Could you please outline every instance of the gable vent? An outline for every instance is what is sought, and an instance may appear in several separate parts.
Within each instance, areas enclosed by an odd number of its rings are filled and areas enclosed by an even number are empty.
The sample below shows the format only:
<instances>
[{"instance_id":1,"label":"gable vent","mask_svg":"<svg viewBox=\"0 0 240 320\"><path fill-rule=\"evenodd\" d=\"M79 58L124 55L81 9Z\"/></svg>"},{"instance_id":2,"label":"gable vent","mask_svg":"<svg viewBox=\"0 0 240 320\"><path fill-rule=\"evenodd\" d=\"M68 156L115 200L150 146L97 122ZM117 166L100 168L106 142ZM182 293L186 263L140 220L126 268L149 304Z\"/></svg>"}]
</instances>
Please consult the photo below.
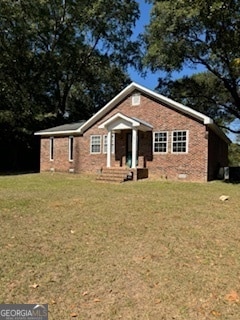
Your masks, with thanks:
<instances>
[{"instance_id":1,"label":"gable vent","mask_svg":"<svg viewBox=\"0 0 240 320\"><path fill-rule=\"evenodd\" d=\"M136 93L132 95L132 106L135 106L140 105L141 97L140 93Z\"/></svg>"}]
</instances>

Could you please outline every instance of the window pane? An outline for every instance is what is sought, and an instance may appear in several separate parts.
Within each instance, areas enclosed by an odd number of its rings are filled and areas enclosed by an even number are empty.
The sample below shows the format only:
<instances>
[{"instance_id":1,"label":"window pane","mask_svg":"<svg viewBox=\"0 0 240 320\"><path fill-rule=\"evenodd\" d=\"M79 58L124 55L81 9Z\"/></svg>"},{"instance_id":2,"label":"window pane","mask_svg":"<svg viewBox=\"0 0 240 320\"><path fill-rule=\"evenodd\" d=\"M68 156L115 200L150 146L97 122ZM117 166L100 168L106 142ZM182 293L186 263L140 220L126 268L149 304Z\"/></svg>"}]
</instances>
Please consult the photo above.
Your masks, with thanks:
<instances>
[{"instance_id":1,"label":"window pane","mask_svg":"<svg viewBox=\"0 0 240 320\"><path fill-rule=\"evenodd\" d=\"M107 153L107 135L104 135L103 138L103 153ZM115 145L115 134L112 134L112 138L111 141L112 143L111 147L111 151L112 155L114 153Z\"/></svg>"},{"instance_id":2,"label":"window pane","mask_svg":"<svg viewBox=\"0 0 240 320\"><path fill-rule=\"evenodd\" d=\"M154 134L154 152L165 153L167 152L167 132L158 132Z\"/></svg>"},{"instance_id":3,"label":"window pane","mask_svg":"<svg viewBox=\"0 0 240 320\"><path fill-rule=\"evenodd\" d=\"M92 145L92 153L100 153L100 146L98 145Z\"/></svg>"},{"instance_id":4,"label":"window pane","mask_svg":"<svg viewBox=\"0 0 240 320\"><path fill-rule=\"evenodd\" d=\"M172 152L180 153L184 153L187 152L187 131L174 131L172 137L173 137L172 148Z\"/></svg>"},{"instance_id":5,"label":"window pane","mask_svg":"<svg viewBox=\"0 0 240 320\"><path fill-rule=\"evenodd\" d=\"M50 160L54 160L54 139L52 136L50 139Z\"/></svg>"},{"instance_id":6,"label":"window pane","mask_svg":"<svg viewBox=\"0 0 240 320\"><path fill-rule=\"evenodd\" d=\"M101 136L99 135L97 136L91 136L91 148L90 146L91 153L100 153L101 151Z\"/></svg>"},{"instance_id":7,"label":"window pane","mask_svg":"<svg viewBox=\"0 0 240 320\"><path fill-rule=\"evenodd\" d=\"M74 138L73 137L69 137L69 160L72 161L73 159L73 146Z\"/></svg>"}]
</instances>

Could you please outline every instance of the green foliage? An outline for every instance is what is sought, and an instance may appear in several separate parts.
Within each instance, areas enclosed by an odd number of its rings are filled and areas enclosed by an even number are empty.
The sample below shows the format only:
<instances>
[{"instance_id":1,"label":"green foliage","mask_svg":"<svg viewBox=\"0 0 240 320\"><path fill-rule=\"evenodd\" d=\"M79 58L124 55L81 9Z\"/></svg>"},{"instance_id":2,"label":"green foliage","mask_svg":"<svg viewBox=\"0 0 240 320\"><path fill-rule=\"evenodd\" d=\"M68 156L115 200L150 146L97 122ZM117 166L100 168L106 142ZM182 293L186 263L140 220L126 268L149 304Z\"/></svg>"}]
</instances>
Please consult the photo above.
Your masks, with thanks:
<instances>
[{"instance_id":1,"label":"green foliage","mask_svg":"<svg viewBox=\"0 0 240 320\"><path fill-rule=\"evenodd\" d=\"M229 148L229 165L232 166L240 166L240 145L237 143L232 143Z\"/></svg>"},{"instance_id":2,"label":"green foliage","mask_svg":"<svg viewBox=\"0 0 240 320\"><path fill-rule=\"evenodd\" d=\"M239 72L240 22L240 1L236 0L232 1L208 0L195 1L187 0L176 0L162 1L151 0L148 2L153 4L153 8L150 23L143 37L146 45L145 65L149 66L154 71L160 70L170 73L173 71L180 71L185 66L195 67L200 64L210 73L216 78L215 81L220 83L221 96L226 95L226 101L218 106L219 110L236 118L240 118Z\"/></svg>"},{"instance_id":3,"label":"green foliage","mask_svg":"<svg viewBox=\"0 0 240 320\"><path fill-rule=\"evenodd\" d=\"M167 96L205 114L214 119L216 123L220 126L224 126L227 124L232 122L234 118L231 114L226 111L226 108L229 108L233 106L233 103L229 100L229 96L227 90L223 85L220 79L216 78L212 73L208 72L202 72L194 75L190 77L185 77L174 81L170 80L159 79L158 89L162 94Z\"/></svg>"},{"instance_id":4,"label":"green foliage","mask_svg":"<svg viewBox=\"0 0 240 320\"><path fill-rule=\"evenodd\" d=\"M24 0L18 1L0 0L0 77L1 81L0 96L0 125L5 128L6 134L1 140L16 141L16 130L23 139L22 130L29 135L37 130L68 121L73 121L89 117L108 101L111 97L120 91L129 81L126 71L128 66L137 64L138 54L138 43L130 41L134 24L139 15L138 5L136 1L122 0L110 1L96 0L92 1L40 0Z\"/></svg>"}]
</instances>

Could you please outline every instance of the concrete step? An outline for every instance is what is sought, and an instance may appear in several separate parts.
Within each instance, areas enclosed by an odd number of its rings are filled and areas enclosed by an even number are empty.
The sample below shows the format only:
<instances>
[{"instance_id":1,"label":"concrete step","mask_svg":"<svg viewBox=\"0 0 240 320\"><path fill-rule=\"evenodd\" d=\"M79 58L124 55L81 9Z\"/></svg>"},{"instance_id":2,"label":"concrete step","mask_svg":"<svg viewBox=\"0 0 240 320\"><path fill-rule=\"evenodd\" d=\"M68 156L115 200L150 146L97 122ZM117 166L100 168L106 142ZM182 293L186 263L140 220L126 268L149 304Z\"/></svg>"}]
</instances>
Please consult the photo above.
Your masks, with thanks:
<instances>
[{"instance_id":1,"label":"concrete step","mask_svg":"<svg viewBox=\"0 0 240 320\"><path fill-rule=\"evenodd\" d=\"M119 182L119 183L124 181L131 180L131 172L129 169L123 168L102 168L101 172L98 176L97 179L98 181L115 182Z\"/></svg>"}]
</instances>

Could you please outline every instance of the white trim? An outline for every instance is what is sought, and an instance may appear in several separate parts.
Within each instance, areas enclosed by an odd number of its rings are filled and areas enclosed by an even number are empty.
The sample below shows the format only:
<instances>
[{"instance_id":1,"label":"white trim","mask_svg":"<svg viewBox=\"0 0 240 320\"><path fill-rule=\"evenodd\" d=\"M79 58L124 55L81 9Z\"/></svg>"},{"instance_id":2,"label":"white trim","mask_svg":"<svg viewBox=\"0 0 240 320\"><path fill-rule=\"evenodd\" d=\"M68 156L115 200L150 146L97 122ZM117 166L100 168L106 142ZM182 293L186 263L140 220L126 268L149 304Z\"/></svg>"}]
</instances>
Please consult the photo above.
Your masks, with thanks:
<instances>
[{"instance_id":1,"label":"white trim","mask_svg":"<svg viewBox=\"0 0 240 320\"><path fill-rule=\"evenodd\" d=\"M140 123L136 121L131 118L120 113L117 113L105 121L100 125L99 124L99 128L104 129L108 129L109 126L117 120L119 119L125 121L126 124L124 125L128 126L128 129L131 129L134 125L136 128L136 126L140 125ZM111 129L115 130L116 128L114 127Z\"/></svg>"},{"instance_id":2,"label":"white trim","mask_svg":"<svg viewBox=\"0 0 240 320\"><path fill-rule=\"evenodd\" d=\"M52 135L56 136L57 135L70 135L75 133L77 131L75 130L69 130L67 131L61 131L49 132L51 131L47 132L43 132L39 131L40 132L35 132L34 135L39 136L37 135L43 136L47 136Z\"/></svg>"},{"instance_id":3,"label":"white trim","mask_svg":"<svg viewBox=\"0 0 240 320\"><path fill-rule=\"evenodd\" d=\"M138 137L138 130L135 128L133 128L132 131L132 168L136 168L137 164L137 153Z\"/></svg>"},{"instance_id":4,"label":"white trim","mask_svg":"<svg viewBox=\"0 0 240 320\"><path fill-rule=\"evenodd\" d=\"M135 91L137 91L142 95L146 95L151 98L172 108L190 116L195 119L210 127L217 135L227 143L231 143L231 142L221 129L215 124L211 118L182 104L146 88L133 82L125 88L94 115L77 129L75 130L64 131L48 132L42 132L40 131L33 134L45 136L59 135L82 134L92 126L98 121L99 121L120 103L129 96Z\"/></svg>"},{"instance_id":5,"label":"white trim","mask_svg":"<svg viewBox=\"0 0 240 320\"><path fill-rule=\"evenodd\" d=\"M209 117L205 116L205 115L179 103L173 100L163 96L155 92L133 82L123 90L101 109L92 117L81 126L77 131L82 133L88 129L91 126L98 121L105 115L113 109L119 103L123 100L133 92L137 90L141 93L145 94L154 99L171 107L176 110L180 111L192 117L206 125L213 124L213 120Z\"/></svg>"},{"instance_id":6,"label":"white trim","mask_svg":"<svg viewBox=\"0 0 240 320\"><path fill-rule=\"evenodd\" d=\"M115 131L113 130L120 130L136 128L142 131L149 131L153 129L152 125L151 125L146 122L136 118L130 117L118 112L98 126L98 128L103 129Z\"/></svg>"},{"instance_id":7,"label":"white trim","mask_svg":"<svg viewBox=\"0 0 240 320\"><path fill-rule=\"evenodd\" d=\"M107 138L107 167L110 168L111 166L111 154L112 138L112 132L110 131L108 131Z\"/></svg>"},{"instance_id":8,"label":"white trim","mask_svg":"<svg viewBox=\"0 0 240 320\"><path fill-rule=\"evenodd\" d=\"M187 130L173 130L171 133L171 154L177 155L180 154L186 154L188 153L189 139L189 131ZM177 132L186 132L186 139L185 144L186 142L186 151L182 152L174 152L173 149L173 142L174 144L173 137L174 133L176 133ZM182 141L175 141L180 143Z\"/></svg>"},{"instance_id":9,"label":"white trim","mask_svg":"<svg viewBox=\"0 0 240 320\"><path fill-rule=\"evenodd\" d=\"M91 135L90 138L90 154L101 154L102 139L102 136L100 135ZM97 152L92 152L92 145L93 147L92 141L93 137L100 137L100 140L99 149L101 151Z\"/></svg>"},{"instance_id":10,"label":"white trim","mask_svg":"<svg viewBox=\"0 0 240 320\"><path fill-rule=\"evenodd\" d=\"M163 131L157 131L153 132L153 154L167 154L168 152L169 135L169 132L165 130L161 130ZM155 139L155 134L157 134L158 133L166 133L166 142L162 141L164 142L156 142ZM155 143L166 143L166 150L165 152L159 151L155 151Z\"/></svg>"},{"instance_id":11,"label":"white trim","mask_svg":"<svg viewBox=\"0 0 240 320\"><path fill-rule=\"evenodd\" d=\"M69 149L68 147L69 162L73 162L74 158L74 138L73 136L69 136L68 141L68 145ZM73 157L70 157L71 156Z\"/></svg>"}]
</instances>

